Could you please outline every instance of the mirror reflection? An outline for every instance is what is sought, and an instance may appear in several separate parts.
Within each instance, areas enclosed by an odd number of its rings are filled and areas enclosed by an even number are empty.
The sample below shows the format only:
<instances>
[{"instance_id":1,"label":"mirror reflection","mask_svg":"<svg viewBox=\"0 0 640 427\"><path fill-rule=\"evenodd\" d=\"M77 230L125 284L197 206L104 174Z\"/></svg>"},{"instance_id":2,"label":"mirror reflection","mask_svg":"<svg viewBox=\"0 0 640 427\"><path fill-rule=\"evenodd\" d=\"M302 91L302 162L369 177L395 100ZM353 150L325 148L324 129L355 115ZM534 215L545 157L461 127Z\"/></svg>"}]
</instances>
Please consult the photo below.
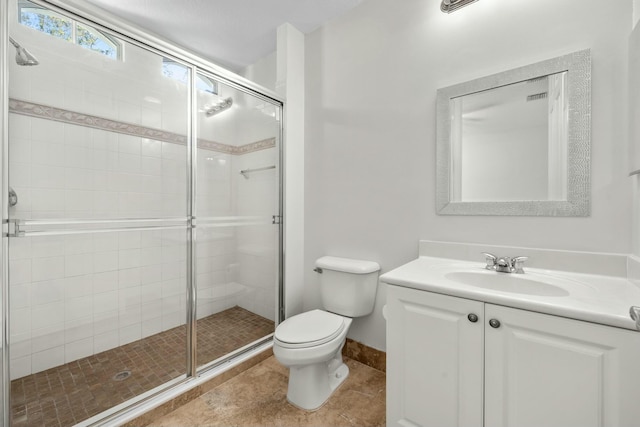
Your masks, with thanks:
<instances>
[{"instance_id":1,"label":"mirror reflection","mask_svg":"<svg viewBox=\"0 0 640 427\"><path fill-rule=\"evenodd\" d=\"M451 167L450 188L451 200L459 202L567 200L567 118L568 114L567 75L565 71L461 96L450 98L451 126Z\"/></svg>"}]
</instances>

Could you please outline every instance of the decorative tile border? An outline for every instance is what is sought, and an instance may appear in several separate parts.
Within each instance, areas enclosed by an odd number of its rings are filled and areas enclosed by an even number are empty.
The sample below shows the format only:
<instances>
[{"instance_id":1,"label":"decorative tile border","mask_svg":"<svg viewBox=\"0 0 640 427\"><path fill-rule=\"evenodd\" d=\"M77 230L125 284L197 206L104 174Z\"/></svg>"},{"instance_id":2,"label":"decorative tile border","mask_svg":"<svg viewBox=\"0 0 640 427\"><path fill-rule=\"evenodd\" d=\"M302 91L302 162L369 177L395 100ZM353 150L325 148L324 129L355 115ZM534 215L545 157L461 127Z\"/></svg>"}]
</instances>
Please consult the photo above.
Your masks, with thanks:
<instances>
[{"instance_id":1,"label":"decorative tile border","mask_svg":"<svg viewBox=\"0 0 640 427\"><path fill-rule=\"evenodd\" d=\"M14 99L9 99L9 112L49 120L108 131L138 137L177 144L186 145L187 141L186 136L166 131L113 120L40 104ZM240 155L275 147L275 137L240 146L234 146L198 138L198 148L233 155Z\"/></svg>"},{"instance_id":2,"label":"decorative tile border","mask_svg":"<svg viewBox=\"0 0 640 427\"><path fill-rule=\"evenodd\" d=\"M202 139L198 139L198 148L234 155L240 155L275 147L275 138L269 138L267 139L240 146L233 146Z\"/></svg>"},{"instance_id":3,"label":"decorative tile border","mask_svg":"<svg viewBox=\"0 0 640 427\"><path fill-rule=\"evenodd\" d=\"M15 113L45 119L108 131L123 134L177 144L186 145L186 136L178 134L112 120L49 106L13 99L9 99L9 111Z\"/></svg>"},{"instance_id":4,"label":"decorative tile border","mask_svg":"<svg viewBox=\"0 0 640 427\"><path fill-rule=\"evenodd\" d=\"M237 148L233 146L213 141L206 140L198 138L197 142L198 148L199 148L225 154L234 155Z\"/></svg>"},{"instance_id":5,"label":"decorative tile border","mask_svg":"<svg viewBox=\"0 0 640 427\"><path fill-rule=\"evenodd\" d=\"M248 153L270 148L275 147L275 138L270 138L240 146L234 148L233 154L238 155L246 154Z\"/></svg>"}]
</instances>

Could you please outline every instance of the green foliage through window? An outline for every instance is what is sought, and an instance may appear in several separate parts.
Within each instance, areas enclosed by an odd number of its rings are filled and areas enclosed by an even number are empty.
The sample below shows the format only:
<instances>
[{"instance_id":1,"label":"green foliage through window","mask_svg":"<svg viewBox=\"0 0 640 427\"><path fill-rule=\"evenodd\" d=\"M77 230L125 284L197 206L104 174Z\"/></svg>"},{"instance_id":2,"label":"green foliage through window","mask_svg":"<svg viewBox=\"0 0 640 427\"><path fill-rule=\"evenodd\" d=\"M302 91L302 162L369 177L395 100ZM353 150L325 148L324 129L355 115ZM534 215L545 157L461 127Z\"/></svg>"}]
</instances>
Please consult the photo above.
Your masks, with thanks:
<instances>
[{"instance_id":1,"label":"green foliage through window","mask_svg":"<svg viewBox=\"0 0 640 427\"><path fill-rule=\"evenodd\" d=\"M24 0L19 2L19 21L21 24L54 37L62 39L99 53L105 56L113 59L117 59L121 58L121 45L112 37L105 34L94 28L80 23L49 10Z\"/></svg>"}]
</instances>

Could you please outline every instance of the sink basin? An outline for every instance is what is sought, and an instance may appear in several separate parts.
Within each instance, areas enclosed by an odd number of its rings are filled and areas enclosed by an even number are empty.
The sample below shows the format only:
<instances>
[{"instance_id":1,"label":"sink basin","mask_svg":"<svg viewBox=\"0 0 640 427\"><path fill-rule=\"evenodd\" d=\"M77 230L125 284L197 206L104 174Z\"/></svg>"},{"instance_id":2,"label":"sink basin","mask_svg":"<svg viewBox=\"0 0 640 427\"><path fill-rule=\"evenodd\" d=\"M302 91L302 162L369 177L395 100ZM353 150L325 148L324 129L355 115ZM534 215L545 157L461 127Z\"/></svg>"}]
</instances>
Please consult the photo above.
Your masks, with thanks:
<instances>
[{"instance_id":1,"label":"sink basin","mask_svg":"<svg viewBox=\"0 0 640 427\"><path fill-rule=\"evenodd\" d=\"M475 272L451 272L444 275L448 280L454 281L466 285L496 291L529 295L557 297L568 296L569 292L561 287L534 279L527 278L522 275L484 271L479 271Z\"/></svg>"}]
</instances>

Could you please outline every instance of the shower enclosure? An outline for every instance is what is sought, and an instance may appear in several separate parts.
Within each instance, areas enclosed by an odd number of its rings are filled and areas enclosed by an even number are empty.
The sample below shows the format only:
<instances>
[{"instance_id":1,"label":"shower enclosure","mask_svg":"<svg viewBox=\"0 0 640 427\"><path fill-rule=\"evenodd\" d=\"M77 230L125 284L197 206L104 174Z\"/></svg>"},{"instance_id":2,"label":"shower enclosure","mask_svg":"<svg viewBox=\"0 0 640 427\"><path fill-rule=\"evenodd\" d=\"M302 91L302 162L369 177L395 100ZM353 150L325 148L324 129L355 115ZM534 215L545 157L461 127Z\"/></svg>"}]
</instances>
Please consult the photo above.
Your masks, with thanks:
<instances>
[{"instance_id":1,"label":"shower enclosure","mask_svg":"<svg viewBox=\"0 0 640 427\"><path fill-rule=\"evenodd\" d=\"M268 344L282 312L282 194L281 177L282 101L278 96L198 58L127 27L98 23L98 17L80 16L60 7L58 2L11 0L2 4L3 156L3 195L2 380L2 420L11 426L94 425L173 388L186 386L194 377L211 371L235 358Z\"/></svg>"}]
</instances>

